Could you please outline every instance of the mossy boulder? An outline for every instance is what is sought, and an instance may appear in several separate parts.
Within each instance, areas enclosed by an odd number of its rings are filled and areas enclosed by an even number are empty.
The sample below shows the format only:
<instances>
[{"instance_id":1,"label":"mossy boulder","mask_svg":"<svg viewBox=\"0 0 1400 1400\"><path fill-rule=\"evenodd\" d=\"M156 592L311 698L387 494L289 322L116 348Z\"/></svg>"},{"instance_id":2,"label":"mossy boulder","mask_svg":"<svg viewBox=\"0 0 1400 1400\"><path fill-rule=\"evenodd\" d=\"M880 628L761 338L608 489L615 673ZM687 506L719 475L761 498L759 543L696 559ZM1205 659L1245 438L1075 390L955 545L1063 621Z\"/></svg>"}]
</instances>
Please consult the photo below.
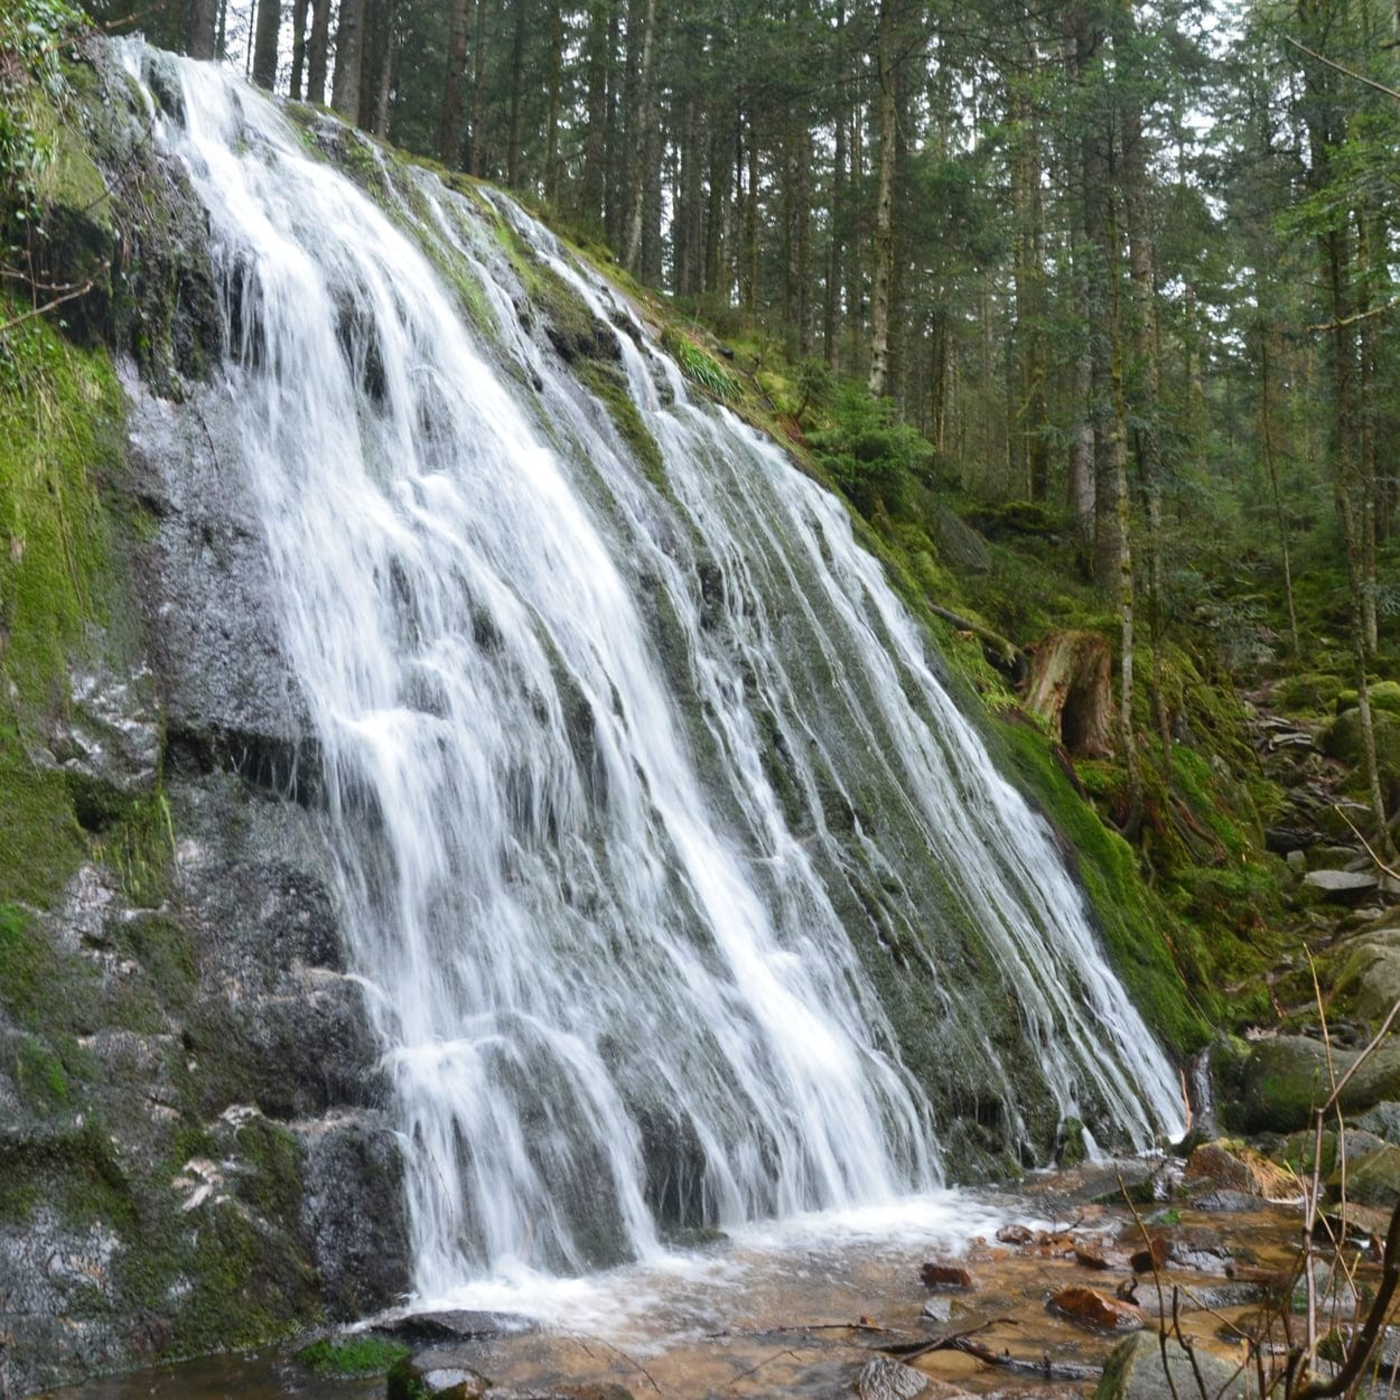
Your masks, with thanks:
<instances>
[{"instance_id":1,"label":"mossy boulder","mask_svg":"<svg viewBox=\"0 0 1400 1400\"><path fill-rule=\"evenodd\" d=\"M1400 1147L1385 1145L1356 1161L1349 1160L1344 1171L1339 1168L1328 1175L1327 1181L1330 1189L1339 1194L1344 1186L1347 1199L1358 1206L1393 1207L1400 1201Z\"/></svg>"},{"instance_id":2,"label":"mossy boulder","mask_svg":"<svg viewBox=\"0 0 1400 1400\"><path fill-rule=\"evenodd\" d=\"M1155 1331L1137 1333L1118 1344L1110 1354L1093 1400L1173 1400L1200 1395L1202 1381L1206 1394L1220 1400L1248 1400L1252 1392L1249 1370L1227 1362L1198 1347L1191 1353L1171 1338L1164 1342Z\"/></svg>"},{"instance_id":3,"label":"mossy boulder","mask_svg":"<svg viewBox=\"0 0 1400 1400\"><path fill-rule=\"evenodd\" d=\"M1222 1116L1233 1130L1249 1133L1271 1131L1290 1133L1310 1126L1315 1110L1329 1099L1334 1074L1339 1082L1359 1057L1360 1052L1334 1047L1330 1051L1321 1042L1304 1036L1284 1035L1258 1041L1246 1056L1231 1063L1217 1056L1217 1069L1224 1093ZM1339 1101L1344 1113L1362 1113L1383 1101L1400 1099L1400 1043L1387 1042L1371 1055L1348 1082Z\"/></svg>"},{"instance_id":4,"label":"mossy boulder","mask_svg":"<svg viewBox=\"0 0 1400 1400\"><path fill-rule=\"evenodd\" d=\"M1366 931L1346 940L1330 951L1324 963L1324 971L1332 986L1331 1013L1373 1024L1383 1019L1400 998L1400 925Z\"/></svg>"},{"instance_id":5,"label":"mossy boulder","mask_svg":"<svg viewBox=\"0 0 1400 1400\"><path fill-rule=\"evenodd\" d=\"M1374 681L1369 687L1369 702L1373 711L1400 716L1400 682L1390 680ZM1335 708L1339 715L1359 706L1359 694L1355 688L1339 690L1335 700Z\"/></svg>"},{"instance_id":6,"label":"mossy boulder","mask_svg":"<svg viewBox=\"0 0 1400 1400\"><path fill-rule=\"evenodd\" d=\"M1343 688L1343 681L1338 676L1323 672L1306 672L1281 678L1273 688L1271 700L1275 709L1291 714L1321 714L1335 708Z\"/></svg>"},{"instance_id":7,"label":"mossy boulder","mask_svg":"<svg viewBox=\"0 0 1400 1400\"><path fill-rule=\"evenodd\" d=\"M296 1352L296 1360L318 1376L348 1378L382 1375L409 1356L410 1348L402 1342L369 1334L322 1338Z\"/></svg>"},{"instance_id":8,"label":"mossy boulder","mask_svg":"<svg viewBox=\"0 0 1400 1400\"><path fill-rule=\"evenodd\" d=\"M1341 712L1319 735L1319 744L1326 755L1358 768L1365 762L1360 710L1353 708ZM1378 765L1383 777L1393 781L1400 778L1400 715L1372 707L1372 726L1375 739Z\"/></svg>"}]
</instances>

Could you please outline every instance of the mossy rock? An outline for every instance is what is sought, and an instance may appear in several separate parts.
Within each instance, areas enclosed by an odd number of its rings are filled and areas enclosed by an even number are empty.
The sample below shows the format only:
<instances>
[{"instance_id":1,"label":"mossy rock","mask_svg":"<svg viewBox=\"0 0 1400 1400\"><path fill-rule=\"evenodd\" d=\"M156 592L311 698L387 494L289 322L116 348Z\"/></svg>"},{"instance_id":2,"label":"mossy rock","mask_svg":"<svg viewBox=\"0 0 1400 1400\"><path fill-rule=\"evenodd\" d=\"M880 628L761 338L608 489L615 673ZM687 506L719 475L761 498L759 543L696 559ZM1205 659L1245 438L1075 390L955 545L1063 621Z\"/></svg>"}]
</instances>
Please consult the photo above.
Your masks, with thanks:
<instances>
[{"instance_id":1,"label":"mossy rock","mask_svg":"<svg viewBox=\"0 0 1400 1400\"><path fill-rule=\"evenodd\" d=\"M1360 709L1344 710L1327 726L1319 737L1319 744L1325 754L1359 769L1365 761ZM1383 777L1393 780L1400 779L1400 716L1373 707L1372 724L1376 744L1377 762Z\"/></svg>"},{"instance_id":2,"label":"mossy rock","mask_svg":"<svg viewBox=\"0 0 1400 1400\"><path fill-rule=\"evenodd\" d=\"M980 504L964 512L964 520L987 539L998 540L1013 538L1043 538L1056 535L1064 528L1064 518L1041 503L1021 500L1008 502Z\"/></svg>"},{"instance_id":3,"label":"mossy rock","mask_svg":"<svg viewBox=\"0 0 1400 1400\"><path fill-rule=\"evenodd\" d=\"M1400 682L1387 680L1373 682L1369 687L1369 702L1373 711L1400 716ZM1355 688L1339 690L1335 700L1335 708L1339 715L1356 708L1359 704L1359 693Z\"/></svg>"},{"instance_id":4,"label":"mossy rock","mask_svg":"<svg viewBox=\"0 0 1400 1400\"><path fill-rule=\"evenodd\" d=\"M1228 1065L1222 1058L1218 1067L1225 1094L1221 1115L1232 1129L1248 1133L1271 1131L1291 1133L1311 1126L1315 1110L1328 1101L1334 1079L1339 1082L1359 1057L1359 1052L1333 1047L1330 1053L1322 1043L1306 1037L1288 1035L1259 1041L1245 1058ZM1383 1101L1400 1099L1400 1043L1387 1042L1377 1049L1347 1082L1339 1103L1344 1114L1362 1113Z\"/></svg>"},{"instance_id":5,"label":"mossy rock","mask_svg":"<svg viewBox=\"0 0 1400 1400\"><path fill-rule=\"evenodd\" d=\"M1279 710L1294 715L1319 714L1327 712L1338 706L1338 697L1343 691L1343 682L1339 676L1323 672L1307 672L1282 678L1275 685L1272 692L1272 705Z\"/></svg>"},{"instance_id":6,"label":"mossy rock","mask_svg":"<svg viewBox=\"0 0 1400 1400\"><path fill-rule=\"evenodd\" d=\"M1132 846L1104 824L1095 811L1071 786L1044 733L1024 716L1011 711L994 725L1001 752L1035 803L1062 835L1062 848L1073 853L1074 870L1087 893L1112 962L1147 1024L1181 1057L1201 1049L1210 1036L1209 1018L1219 1012L1210 993L1203 991L1198 1001L1191 988L1210 985L1203 971L1204 951L1195 930L1177 920L1139 876Z\"/></svg>"},{"instance_id":7,"label":"mossy rock","mask_svg":"<svg viewBox=\"0 0 1400 1400\"><path fill-rule=\"evenodd\" d=\"M1110 1354L1092 1400L1178 1400L1205 1394L1221 1400L1248 1400L1252 1388L1248 1371L1196 1347L1189 1353L1176 1340L1162 1340L1155 1331L1137 1333L1118 1344Z\"/></svg>"},{"instance_id":8,"label":"mossy rock","mask_svg":"<svg viewBox=\"0 0 1400 1400\"><path fill-rule=\"evenodd\" d=\"M355 1335L320 1339L296 1352L296 1360L319 1376L349 1378L383 1375L409 1356L411 1349L402 1342L372 1335Z\"/></svg>"},{"instance_id":9,"label":"mossy rock","mask_svg":"<svg viewBox=\"0 0 1400 1400\"><path fill-rule=\"evenodd\" d=\"M441 1364L430 1356L419 1358L405 1356L393 1364L387 1375L386 1400L476 1400L487 1392L490 1382L468 1367L449 1364Z\"/></svg>"},{"instance_id":10,"label":"mossy rock","mask_svg":"<svg viewBox=\"0 0 1400 1400\"><path fill-rule=\"evenodd\" d=\"M1340 1193L1344 1183L1347 1200L1360 1206L1394 1207L1400 1200L1400 1147L1384 1145L1356 1161L1349 1159L1344 1173L1339 1169L1332 1171L1327 1178L1329 1188L1335 1193Z\"/></svg>"},{"instance_id":11,"label":"mossy rock","mask_svg":"<svg viewBox=\"0 0 1400 1400\"><path fill-rule=\"evenodd\" d=\"M1366 932L1345 941L1329 952L1321 971L1332 987L1331 1014L1374 1024L1382 1020L1400 998L1400 927L1391 927Z\"/></svg>"}]
</instances>

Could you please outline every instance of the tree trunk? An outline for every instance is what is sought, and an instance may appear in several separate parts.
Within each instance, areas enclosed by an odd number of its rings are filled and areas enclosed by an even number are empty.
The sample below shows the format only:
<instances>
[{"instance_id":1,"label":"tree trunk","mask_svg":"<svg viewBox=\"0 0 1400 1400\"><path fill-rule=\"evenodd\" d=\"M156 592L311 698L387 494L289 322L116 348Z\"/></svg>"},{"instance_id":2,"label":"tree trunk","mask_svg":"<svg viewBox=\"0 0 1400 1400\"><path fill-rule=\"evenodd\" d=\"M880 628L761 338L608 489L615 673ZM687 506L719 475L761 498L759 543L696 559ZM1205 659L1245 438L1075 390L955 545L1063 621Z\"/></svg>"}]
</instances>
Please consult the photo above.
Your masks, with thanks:
<instances>
[{"instance_id":1,"label":"tree trunk","mask_svg":"<svg viewBox=\"0 0 1400 1400\"><path fill-rule=\"evenodd\" d=\"M633 160L630 194L631 198L623 262L630 273L637 274L641 267L643 229L648 171L647 146L653 138L656 0L646 0L637 80L639 124L634 127L632 144ZM629 48L633 38L629 33Z\"/></svg>"},{"instance_id":2,"label":"tree trunk","mask_svg":"<svg viewBox=\"0 0 1400 1400\"><path fill-rule=\"evenodd\" d=\"M372 86L373 100L368 114L370 131L382 140L387 138L389 128L390 108L397 63L397 0L385 0L382 18L382 30L380 35Z\"/></svg>"},{"instance_id":3,"label":"tree trunk","mask_svg":"<svg viewBox=\"0 0 1400 1400\"><path fill-rule=\"evenodd\" d=\"M587 37L587 80L586 119L580 211L583 220L591 226L601 227L606 179L606 129L609 67L608 42L608 6L605 0L591 0Z\"/></svg>"},{"instance_id":4,"label":"tree trunk","mask_svg":"<svg viewBox=\"0 0 1400 1400\"><path fill-rule=\"evenodd\" d=\"M742 268L742 300L745 310L751 314L756 310L759 275L759 229L758 206L759 156L756 129L753 114L750 109L745 150L747 173L744 198L744 254Z\"/></svg>"},{"instance_id":5,"label":"tree trunk","mask_svg":"<svg viewBox=\"0 0 1400 1400\"><path fill-rule=\"evenodd\" d=\"M515 14L512 36L510 112L507 151L506 184L516 190L522 186L521 156L525 76L526 0L514 0ZM553 6L549 104L548 153L546 162L545 187L546 199L555 199L555 171L557 152L560 90L562 79L562 17L558 6Z\"/></svg>"},{"instance_id":6,"label":"tree trunk","mask_svg":"<svg viewBox=\"0 0 1400 1400\"><path fill-rule=\"evenodd\" d=\"M606 118L606 195L604 219L604 230L607 243L616 253L619 249L625 206L625 162L621 132L624 124L619 122L619 69L615 58L619 51L620 29L619 4L615 1L609 5L607 95Z\"/></svg>"},{"instance_id":7,"label":"tree trunk","mask_svg":"<svg viewBox=\"0 0 1400 1400\"><path fill-rule=\"evenodd\" d=\"M486 22L487 0L476 0L476 28L473 58L473 85L471 130L468 172L477 177L484 175L485 131L484 108L486 59Z\"/></svg>"},{"instance_id":8,"label":"tree trunk","mask_svg":"<svg viewBox=\"0 0 1400 1400\"><path fill-rule=\"evenodd\" d=\"M472 20L472 0L453 0L449 21L448 42L448 56L443 95L439 141L439 158L450 170L459 168L462 155L464 102L467 77L468 38Z\"/></svg>"},{"instance_id":9,"label":"tree trunk","mask_svg":"<svg viewBox=\"0 0 1400 1400\"><path fill-rule=\"evenodd\" d=\"M891 279L894 253L893 194L895 171L897 104L895 65L894 6L897 0L881 0L878 30L878 77L880 104L880 143L874 248L875 252L871 339L871 358L868 382L869 393L882 398L888 390Z\"/></svg>"},{"instance_id":10,"label":"tree trunk","mask_svg":"<svg viewBox=\"0 0 1400 1400\"><path fill-rule=\"evenodd\" d=\"M823 347L825 363L834 370L839 364L840 302L842 287L842 241L845 236L844 222L847 115L847 86L843 77L838 88L834 151L829 184L824 306L823 311ZM844 75L846 61L845 46L845 0L838 0L836 20L835 43L837 69Z\"/></svg>"},{"instance_id":11,"label":"tree trunk","mask_svg":"<svg viewBox=\"0 0 1400 1400\"><path fill-rule=\"evenodd\" d=\"M301 101L306 67L307 27L309 0L293 0L293 35L292 62L289 85L289 94L292 100Z\"/></svg>"},{"instance_id":12,"label":"tree trunk","mask_svg":"<svg viewBox=\"0 0 1400 1400\"><path fill-rule=\"evenodd\" d=\"M1030 651L1030 669L1023 702L1027 709L1047 720L1054 736L1075 756L1100 759L1110 758L1114 752L1113 735L1117 722L1114 712L1111 673L1111 647L1101 634L1084 631L1068 631L1050 635Z\"/></svg>"},{"instance_id":13,"label":"tree trunk","mask_svg":"<svg viewBox=\"0 0 1400 1400\"><path fill-rule=\"evenodd\" d=\"M353 123L359 116L364 0L340 0L335 50L335 63L331 106Z\"/></svg>"},{"instance_id":14,"label":"tree trunk","mask_svg":"<svg viewBox=\"0 0 1400 1400\"><path fill-rule=\"evenodd\" d=\"M1288 524L1283 504L1273 438L1273 417L1271 409L1272 386L1269 327L1261 318L1260 333L1260 396L1259 427L1261 450L1268 478L1279 541L1290 627L1291 650L1295 660L1300 659L1302 650L1294 594ZM1261 295L1258 299L1261 309L1264 304Z\"/></svg>"},{"instance_id":15,"label":"tree trunk","mask_svg":"<svg viewBox=\"0 0 1400 1400\"><path fill-rule=\"evenodd\" d=\"M280 0L259 0L257 13L252 76L255 83L270 92L275 90L277 77L279 40L281 21L281 9Z\"/></svg>"},{"instance_id":16,"label":"tree trunk","mask_svg":"<svg viewBox=\"0 0 1400 1400\"><path fill-rule=\"evenodd\" d=\"M189 50L192 57L203 60L212 60L217 56L218 0L193 0L191 9Z\"/></svg>"},{"instance_id":17,"label":"tree trunk","mask_svg":"<svg viewBox=\"0 0 1400 1400\"><path fill-rule=\"evenodd\" d=\"M306 100L318 106L325 103L329 42L330 0L311 0L311 26L308 44Z\"/></svg>"}]
</instances>

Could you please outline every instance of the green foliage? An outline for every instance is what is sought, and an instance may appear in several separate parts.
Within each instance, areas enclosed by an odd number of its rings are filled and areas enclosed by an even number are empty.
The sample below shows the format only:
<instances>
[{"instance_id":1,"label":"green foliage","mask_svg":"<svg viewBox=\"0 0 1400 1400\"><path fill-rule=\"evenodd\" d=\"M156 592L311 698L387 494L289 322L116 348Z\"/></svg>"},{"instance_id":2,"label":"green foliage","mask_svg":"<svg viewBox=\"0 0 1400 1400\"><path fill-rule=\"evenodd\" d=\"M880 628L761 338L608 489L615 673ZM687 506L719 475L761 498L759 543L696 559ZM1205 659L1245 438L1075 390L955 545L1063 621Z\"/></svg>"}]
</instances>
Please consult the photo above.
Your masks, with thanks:
<instances>
[{"instance_id":1,"label":"green foliage","mask_svg":"<svg viewBox=\"0 0 1400 1400\"><path fill-rule=\"evenodd\" d=\"M295 1359L319 1376L348 1378L386 1374L398 1361L410 1355L410 1348L399 1342L369 1335L321 1339L297 1352Z\"/></svg>"},{"instance_id":2,"label":"green foliage","mask_svg":"<svg viewBox=\"0 0 1400 1400\"><path fill-rule=\"evenodd\" d=\"M837 392L832 410L832 426L808 433L809 443L820 465L839 485L856 509L868 519L881 510L898 519L908 517L913 507L916 481L930 462L930 448L915 429L900 421L890 400L875 400L859 386L847 383Z\"/></svg>"},{"instance_id":3,"label":"green foliage","mask_svg":"<svg viewBox=\"0 0 1400 1400\"><path fill-rule=\"evenodd\" d=\"M42 218L39 182L52 157L52 146L36 128L22 94L25 88L35 84L49 100L57 101L67 92L60 54L87 25L81 11L62 0L9 0L0 10L0 249L9 254L16 253Z\"/></svg>"},{"instance_id":4,"label":"green foliage","mask_svg":"<svg viewBox=\"0 0 1400 1400\"><path fill-rule=\"evenodd\" d=\"M709 355L689 340L680 337L677 346L678 360L686 376L701 387L708 395L721 402L730 402L738 397L739 389L735 377L722 367Z\"/></svg>"}]
</instances>

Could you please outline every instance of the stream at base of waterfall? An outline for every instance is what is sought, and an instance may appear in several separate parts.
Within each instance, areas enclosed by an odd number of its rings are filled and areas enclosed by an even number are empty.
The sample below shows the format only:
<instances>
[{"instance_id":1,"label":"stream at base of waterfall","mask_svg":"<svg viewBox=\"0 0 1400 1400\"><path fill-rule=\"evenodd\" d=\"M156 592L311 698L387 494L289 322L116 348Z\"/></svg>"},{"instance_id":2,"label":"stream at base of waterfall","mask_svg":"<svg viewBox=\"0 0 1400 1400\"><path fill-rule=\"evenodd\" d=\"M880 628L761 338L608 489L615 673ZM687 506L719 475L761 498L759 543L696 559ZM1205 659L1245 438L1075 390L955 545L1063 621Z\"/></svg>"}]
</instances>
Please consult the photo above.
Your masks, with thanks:
<instances>
[{"instance_id":1,"label":"stream at base of waterfall","mask_svg":"<svg viewBox=\"0 0 1400 1400\"><path fill-rule=\"evenodd\" d=\"M1154 1177L1168 1189L1173 1174L1159 1162L1130 1161L1038 1174L1011 1188L934 1193L881 1208L813 1215L743 1230L624 1268L569 1280L523 1273L420 1301L409 1314L370 1320L348 1334L401 1336L427 1378L470 1370L510 1396L616 1400L620 1393L680 1400L806 1397L823 1400L855 1395L865 1368L910 1345L956 1335L1025 1364L1017 1370L948 1346L906 1363L929 1382L925 1400L951 1400L956 1393L1013 1400L1064 1400L1092 1395L1104 1358L1123 1334L1081 1326L1046 1303L1064 1288L1091 1287L1110 1298L1130 1280L1144 1229L1170 1242L1161 1276L1168 1313L1174 1284L1188 1332L1208 1351L1239 1361L1239 1338L1259 1320L1270 1285L1294 1266L1301 1214L1296 1206L1259 1202L1225 1213L1164 1201L1134 1208L1113 1197ZM321 1379L296 1358L306 1340L285 1348L99 1381L55 1394L51 1400L269 1400L293 1395L318 1400L384 1396L385 1376ZM968 1271L971 1287L929 1288L920 1275L931 1260ZM1154 1330L1161 1310L1150 1273L1136 1283L1142 1326ZM453 1327L484 1335L450 1340Z\"/></svg>"}]
</instances>

